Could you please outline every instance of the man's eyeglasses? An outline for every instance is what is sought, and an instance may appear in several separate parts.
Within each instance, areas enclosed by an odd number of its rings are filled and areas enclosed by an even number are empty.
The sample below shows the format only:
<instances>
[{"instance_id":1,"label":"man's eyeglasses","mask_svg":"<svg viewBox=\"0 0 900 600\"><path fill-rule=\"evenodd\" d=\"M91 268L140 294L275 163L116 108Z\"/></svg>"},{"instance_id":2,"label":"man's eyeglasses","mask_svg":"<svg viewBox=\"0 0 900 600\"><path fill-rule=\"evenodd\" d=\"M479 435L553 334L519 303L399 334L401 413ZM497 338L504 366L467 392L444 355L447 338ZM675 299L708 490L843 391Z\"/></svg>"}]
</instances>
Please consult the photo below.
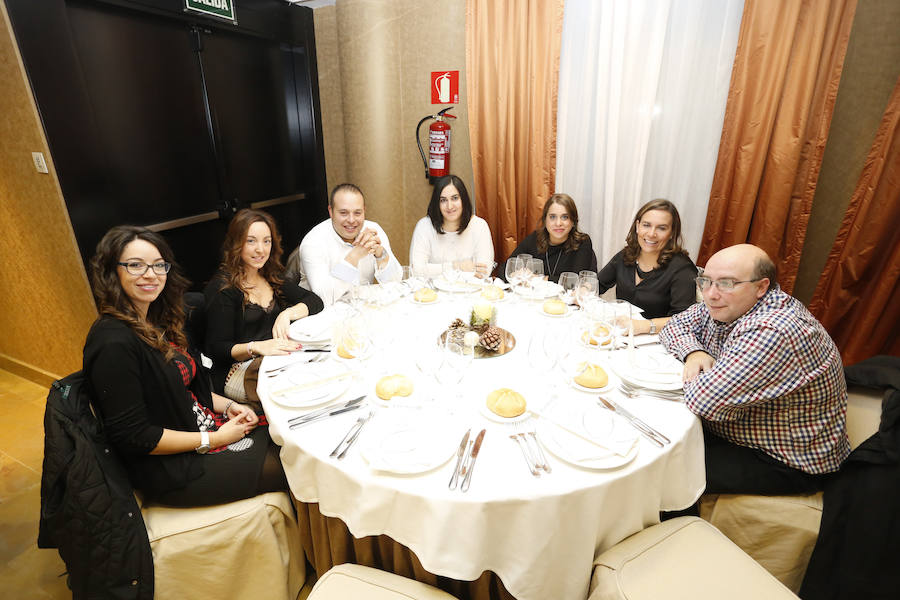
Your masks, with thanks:
<instances>
[{"instance_id":1,"label":"man's eyeglasses","mask_svg":"<svg viewBox=\"0 0 900 600\"><path fill-rule=\"evenodd\" d=\"M701 291L704 291L712 285L715 285L721 292L729 292L733 290L736 285L744 283L757 282L761 280L761 278L751 280L739 281L727 278L715 280L703 276L695 277L695 282Z\"/></svg>"},{"instance_id":2,"label":"man's eyeglasses","mask_svg":"<svg viewBox=\"0 0 900 600\"><path fill-rule=\"evenodd\" d=\"M138 261L132 261L130 262L119 262L118 265L123 266L130 275L137 276L142 276L146 273L148 269L152 268L155 274L162 276L167 274L171 267L171 263L167 262L158 262L151 265Z\"/></svg>"}]
</instances>

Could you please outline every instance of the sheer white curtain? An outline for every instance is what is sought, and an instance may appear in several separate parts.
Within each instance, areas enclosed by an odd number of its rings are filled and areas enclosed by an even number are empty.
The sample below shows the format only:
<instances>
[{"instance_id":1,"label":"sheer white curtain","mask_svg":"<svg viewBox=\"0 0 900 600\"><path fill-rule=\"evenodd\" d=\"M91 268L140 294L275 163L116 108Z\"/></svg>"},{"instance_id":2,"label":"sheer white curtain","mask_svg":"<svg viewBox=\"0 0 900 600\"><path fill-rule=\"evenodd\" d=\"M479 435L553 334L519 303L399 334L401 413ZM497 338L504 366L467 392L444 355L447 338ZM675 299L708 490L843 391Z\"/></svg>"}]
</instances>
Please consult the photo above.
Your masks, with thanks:
<instances>
[{"instance_id":1,"label":"sheer white curtain","mask_svg":"<svg viewBox=\"0 0 900 600\"><path fill-rule=\"evenodd\" d=\"M710 188L715 167L733 61L743 9L743 0L566 0L559 79L556 191L571 194L578 206L581 229L590 234L601 266L623 247L625 235L636 210L652 198L667 198L677 205L682 219L685 248L696 258L703 230Z\"/></svg>"}]
</instances>

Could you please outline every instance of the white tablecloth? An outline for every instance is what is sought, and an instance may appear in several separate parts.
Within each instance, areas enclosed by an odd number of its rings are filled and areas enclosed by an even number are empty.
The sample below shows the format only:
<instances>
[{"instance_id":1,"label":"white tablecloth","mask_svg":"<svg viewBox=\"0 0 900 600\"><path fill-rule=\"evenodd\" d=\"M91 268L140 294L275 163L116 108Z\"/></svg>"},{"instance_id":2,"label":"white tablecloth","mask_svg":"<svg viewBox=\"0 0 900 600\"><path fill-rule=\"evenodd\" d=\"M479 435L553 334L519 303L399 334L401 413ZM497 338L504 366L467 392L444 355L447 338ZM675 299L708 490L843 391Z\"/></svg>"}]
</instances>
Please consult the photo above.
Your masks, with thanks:
<instances>
[{"instance_id":1,"label":"white tablecloth","mask_svg":"<svg viewBox=\"0 0 900 600\"><path fill-rule=\"evenodd\" d=\"M660 449L641 436L636 458L624 467L607 471L593 471L573 466L548 453L553 473L534 478L527 470L518 446L509 437L509 426L486 419L477 408L498 382L515 387L529 399L545 392L527 364L527 344L532 334L567 326L570 318L549 318L538 313L538 304L512 300L498 303L498 325L514 333L518 346L507 355L474 361L463 384L462 405L454 406L455 418L446 422L460 435L470 426L473 437L482 427L487 430L468 493L447 489L456 457L426 474L401 476L372 471L359 451L366 435L398 409L380 406L356 445L341 462L327 456L367 407L290 431L286 420L303 412L274 403L269 392L278 380L261 375L259 388L274 441L283 446L281 456L293 494L301 501L318 503L321 514L340 518L354 536L387 535L411 549L429 572L461 580L473 580L486 570L494 571L517 600L582 600L587 596L593 558L622 539L658 522L658 511L680 510L694 503L705 487L702 431L698 420L681 403L645 398L628 399L612 391L610 396L671 439L672 444ZM416 367L414 354L424 340L436 339L456 316L467 320L473 296L450 298L442 293L440 302L429 306L414 305L408 297L388 306L373 309L371 323L390 340L360 367L361 374L342 399L373 393L375 380L387 372L407 373L417 383L416 402L432 395L422 392L436 389ZM286 359L267 356L262 371L284 364ZM589 395L566 387L563 396L582 400ZM440 406L451 402L445 398L435 403Z\"/></svg>"}]
</instances>

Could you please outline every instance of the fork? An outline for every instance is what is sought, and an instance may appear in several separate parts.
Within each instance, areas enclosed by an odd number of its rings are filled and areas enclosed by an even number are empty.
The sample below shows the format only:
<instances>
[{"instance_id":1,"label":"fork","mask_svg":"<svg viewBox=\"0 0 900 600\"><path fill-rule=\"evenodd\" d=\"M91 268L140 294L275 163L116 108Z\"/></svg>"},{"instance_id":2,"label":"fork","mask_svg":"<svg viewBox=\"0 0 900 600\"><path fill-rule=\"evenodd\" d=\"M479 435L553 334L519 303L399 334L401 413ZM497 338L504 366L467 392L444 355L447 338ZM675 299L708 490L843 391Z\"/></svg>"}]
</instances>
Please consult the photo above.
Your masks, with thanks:
<instances>
[{"instance_id":1,"label":"fork","mask_svg":"<svg viewBox=\"0 0 900 600\"><path fill-rule=\"evenodd\" d=\"M533 476L538 477L540 476L540 472L532 457L524 434L517 432L509 435L510 439L514 440L519 446L521 452L527 464L529 470ZM516 426L513 424L508 424L512 427Z\"/></svg>"},{"instance_id":2,"label":"fork","mask_svg":"<svg viewBox=\"0 0 900 600\"><path fill-rule=\"evenodd\" d=\"M549 474L552 470L541 447L534 430L533 430L518 434L526 439L527 444L527 439L526 435L531 437L536 450L535 454L540 461L541 464L535 466L542 469Z\"/></svg>"},{"instance_id":3,"label":"fork","mask_svg":"<svg viewBox=\"0 0 900 600\"><path fill-rule=\"evenodd\" d=\"M648 396L667 400L680 401L684 399L684 395L683 392L671 391L652 390L634 387L623 382L619 386L619 390L629 398L634 398L642 396Z\"/></svg>"}]
</instances>

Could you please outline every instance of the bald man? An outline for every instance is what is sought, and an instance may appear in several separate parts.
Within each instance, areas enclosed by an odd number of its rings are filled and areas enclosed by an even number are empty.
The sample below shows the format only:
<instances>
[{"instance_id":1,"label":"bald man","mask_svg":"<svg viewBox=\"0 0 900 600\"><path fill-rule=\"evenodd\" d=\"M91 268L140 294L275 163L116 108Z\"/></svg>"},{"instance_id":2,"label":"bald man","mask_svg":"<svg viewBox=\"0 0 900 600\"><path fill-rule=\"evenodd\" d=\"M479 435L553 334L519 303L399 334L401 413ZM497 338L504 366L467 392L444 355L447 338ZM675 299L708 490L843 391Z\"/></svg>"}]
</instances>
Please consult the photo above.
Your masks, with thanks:
<instances>
[{"instance_id":1,"label":"bald man","mask_svg":"<svg viewBox=\"0 0 900 600\"><path fill-rule=\"evenodd\" d=\"M821 488L828 473L836 471L850 451L846 428L846 389L841 358L829 334L798 300L783 292L777 284L775 265L762 249L748 244L727 247L711 257L697 283L704 300L672 318L660 333L660 343L684 362L684 383L686 406L703 420L706 450L707 492L770 494L808 493Z\"/></svg>"}]
</instances>

